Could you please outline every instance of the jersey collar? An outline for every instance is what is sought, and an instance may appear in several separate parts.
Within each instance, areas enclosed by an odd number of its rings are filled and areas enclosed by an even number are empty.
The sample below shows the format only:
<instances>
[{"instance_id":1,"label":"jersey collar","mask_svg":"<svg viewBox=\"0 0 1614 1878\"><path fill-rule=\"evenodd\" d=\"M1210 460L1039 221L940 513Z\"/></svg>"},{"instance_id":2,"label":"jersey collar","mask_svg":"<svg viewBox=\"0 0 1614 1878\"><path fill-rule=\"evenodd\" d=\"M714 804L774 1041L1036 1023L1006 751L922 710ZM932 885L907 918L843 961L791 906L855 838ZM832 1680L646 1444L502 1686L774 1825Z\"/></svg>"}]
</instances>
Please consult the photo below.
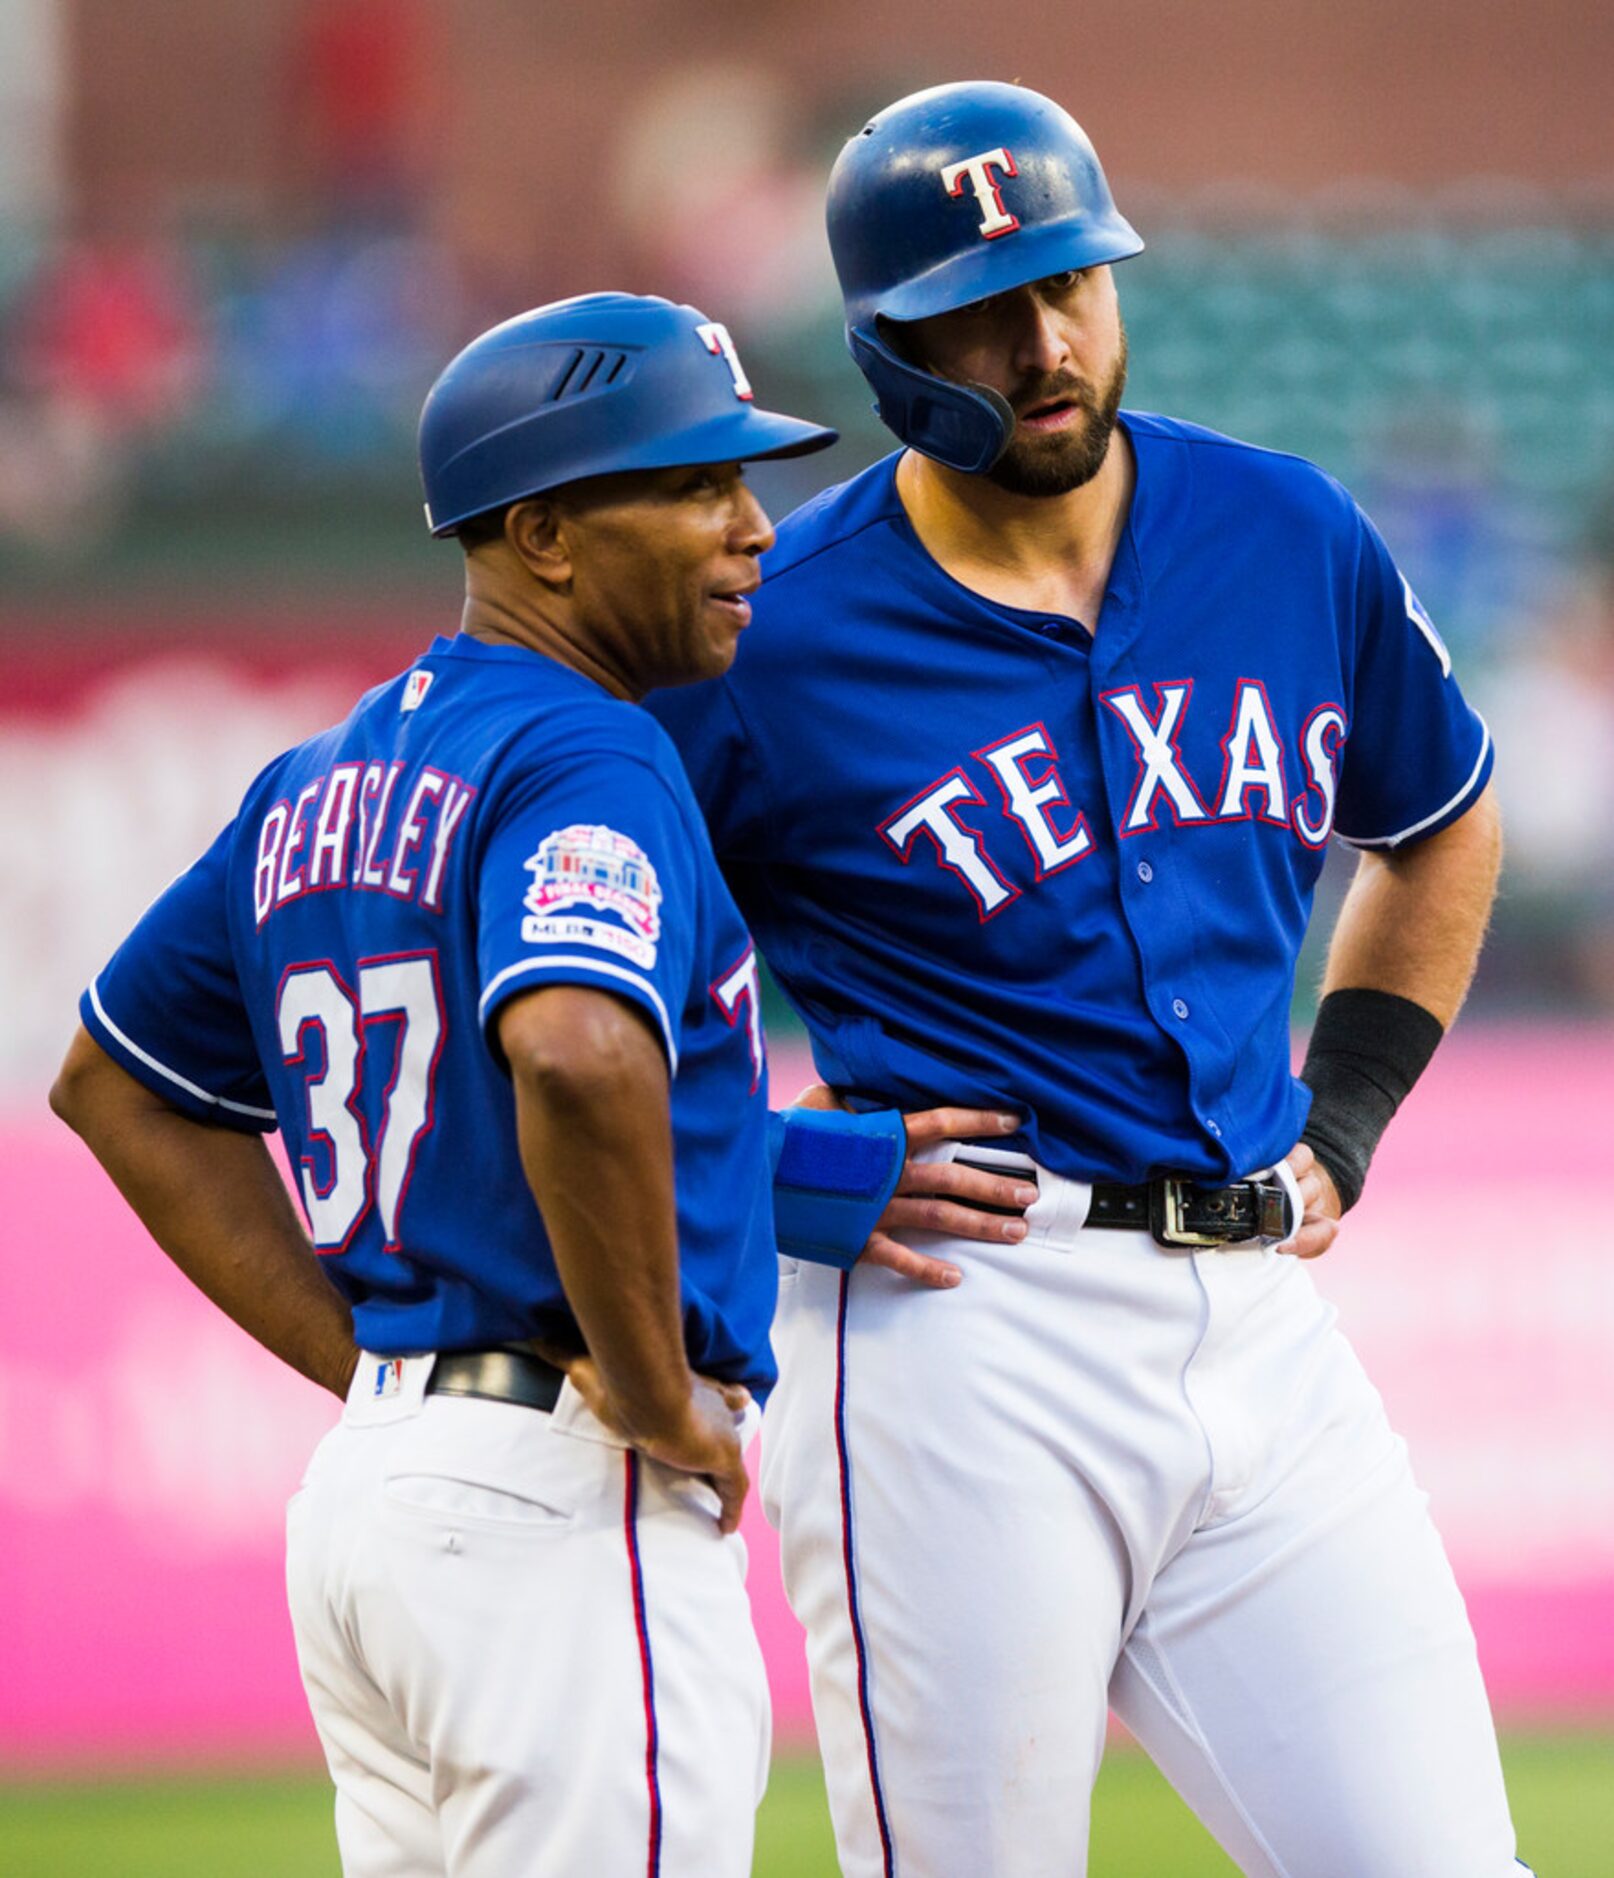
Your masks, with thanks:
<instances>
[{"instance_id":1,"label":"jersey collar","mask_svg":"<svg viewBox=\"0 0 1614 1878\"><path fill-rule=\"evenodd\" d=\"M892 524L924 572L927 582L949 610L976 619L984 612L1019 631L1043 635L1050 618L1059 618L1071 629L1064 643L1092 647L1095 668L1107 668L1125 653L1140 629L1146 592L1145 564L1147 544L1159 533L1159 517L1172 511L1184 481L1184 454L1159 432L1146 414L1122 411L1117 418L1133 447L1136 470L1135 486L1111 571L1096 637L1090 637L1084 624L1068 617L1006 605L975 592L949 574L924 547L904 508L896 486L896 469L902 453L894 452L882 466Z\"/></svg>"}]
</instances>

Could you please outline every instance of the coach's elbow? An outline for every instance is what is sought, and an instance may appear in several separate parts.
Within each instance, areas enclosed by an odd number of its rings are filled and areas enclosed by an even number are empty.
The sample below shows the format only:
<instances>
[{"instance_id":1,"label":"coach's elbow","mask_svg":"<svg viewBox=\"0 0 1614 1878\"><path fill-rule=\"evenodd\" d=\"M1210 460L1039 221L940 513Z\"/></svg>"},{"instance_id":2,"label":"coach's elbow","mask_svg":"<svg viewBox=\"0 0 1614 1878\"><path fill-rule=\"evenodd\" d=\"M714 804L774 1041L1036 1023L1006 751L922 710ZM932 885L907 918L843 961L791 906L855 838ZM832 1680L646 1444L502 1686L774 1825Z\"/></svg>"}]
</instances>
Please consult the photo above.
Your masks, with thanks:
<instances>
[{"instance_id":1,"label":"coach's elbow","mask_svg":"<svg viewBox=\"0 0 1614 1878\"><path fill-rule=\"evenodd\" d=\"M71 1043L49 1092L49 1102L52 1112L77 1134L85 1136L98 1106L98 1093L104 1085L104 1071L112 1066L110 1060L81 1025Z\"/></svg>"}]
</instances>

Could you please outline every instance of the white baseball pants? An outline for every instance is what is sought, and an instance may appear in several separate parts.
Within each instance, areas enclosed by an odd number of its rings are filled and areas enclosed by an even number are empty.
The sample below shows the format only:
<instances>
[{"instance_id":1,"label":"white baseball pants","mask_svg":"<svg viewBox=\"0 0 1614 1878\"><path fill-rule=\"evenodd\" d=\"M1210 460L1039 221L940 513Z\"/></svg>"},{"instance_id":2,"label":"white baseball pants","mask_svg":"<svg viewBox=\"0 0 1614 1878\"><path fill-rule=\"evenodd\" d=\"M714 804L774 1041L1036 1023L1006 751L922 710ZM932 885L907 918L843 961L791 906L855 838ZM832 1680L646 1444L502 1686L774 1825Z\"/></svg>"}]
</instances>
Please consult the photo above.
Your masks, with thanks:
<instances>
[{"instance_id":1,"label":"white baseball pants","mask_svg":"<svg viewBox=\"0 0 1614 1878\"><path fill-rule=\"evenodd\" d=\"M1399 1438L1302 1262L1269 1250L1170 1251L1143 1234L1083 1229L1089 1189L1043 1172L1027 1240L1003 1248L923 1236L967 1274L955 1291L927 1291L878 1268L786 1267L775 1337L783 1377L764 1418L764 1504L780 1528L787 1593L808 1634L814 1705L843 1871L852 1878L1065 1878L1085 1870L1090 1795L1111 1706L1242 1870L1266 1878L1519 1878L1492 1721L1463 1604Z\"/></svg>"},{"instance_id":2,"label":"white baseball pants","mask_svg":"<svg viewBox=\"0 0 1614 1878\"><path fill-rule=\"evenodd\" d=\"M552 1414L502 1402L423 1394L430 1356L392 1365L364 1356L342 1421L319 1447L288 1513L288 1588L302 1676L336 1788L336 1833L347 1878L616 1878L749 1878L755 1814L766 1780L770 1726L767 1685L745 1595L743 1542L719 1535L712 1489L630 1453L593 1418L569 1384Z\"/></svg>"}]
</instances>

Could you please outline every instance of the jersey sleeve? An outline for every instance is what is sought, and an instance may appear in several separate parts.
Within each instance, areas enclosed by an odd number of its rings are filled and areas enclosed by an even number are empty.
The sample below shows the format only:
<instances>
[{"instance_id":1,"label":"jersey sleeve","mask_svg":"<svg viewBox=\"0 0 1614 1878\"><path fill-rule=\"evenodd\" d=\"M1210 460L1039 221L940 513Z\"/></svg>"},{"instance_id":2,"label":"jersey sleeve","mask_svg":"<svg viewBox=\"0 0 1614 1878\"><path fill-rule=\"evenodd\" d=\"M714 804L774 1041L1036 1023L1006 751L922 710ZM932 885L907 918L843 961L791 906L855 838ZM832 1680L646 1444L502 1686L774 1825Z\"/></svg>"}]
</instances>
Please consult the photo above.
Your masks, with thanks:
<instances>
[{"instance_id":1,"label":"jersey sleeve","mask_svg":"<svg viewBox=\"0 0 1614 1878\"><path fill-rule=\"evenodd\" d=\"M761 765L729 679L720 679L653 693L645 704L675 745L703 814L716 855L724 862L763 855L767 850L767 792Z\"/></svg>"},{"instance_id":2,"label":"jersey sleeve","mask_svg":"<svg viewBox=\"0 0 1614 1878\"><path fill-rule=\"evenodd\" d=\"M229 937L226 890L232 824L194 866L178 877L148 910L81 999L80 1012L86 1029L109 1055L150 1090L192 1118L249 1132L269 1132L278 1124L240 988Z\"/></svg>"},{"instance_id":3,"label":"jersey sleeve","mask_svg":"<svg viewBox=\"0 0 1614 1878\"><path fill-rule=\"evenodd\" d=\"M479 920L480 1019L492 1044L498 1012L511 997L550 983L593 985L638 1005L664 1043L670 1068L677 1072L680 1024L693 965L699 904L695 839L684 810L656 768L632 756L604 752L576 756L523 780L502 796L480 861Z\"/></svg>"},{"instance_id":4,"label":"jersey sleeve","mask_svg":"<svg viewBox=\"0 0 1614 1878\"><path fill-rule=\"evenodd\" d=\"M1464 697L1453 673L1451 657L1432 620L1369 520L1358 515L1361 532L1357 569L1354 667L1352 671L1349 732L1339 783L1336 830L1345 841L1360 847L1389 848L1428 837L1461 817L1482 792L1493 768L1493 750L1488 727Z\"/></svg>"}]
</instances>

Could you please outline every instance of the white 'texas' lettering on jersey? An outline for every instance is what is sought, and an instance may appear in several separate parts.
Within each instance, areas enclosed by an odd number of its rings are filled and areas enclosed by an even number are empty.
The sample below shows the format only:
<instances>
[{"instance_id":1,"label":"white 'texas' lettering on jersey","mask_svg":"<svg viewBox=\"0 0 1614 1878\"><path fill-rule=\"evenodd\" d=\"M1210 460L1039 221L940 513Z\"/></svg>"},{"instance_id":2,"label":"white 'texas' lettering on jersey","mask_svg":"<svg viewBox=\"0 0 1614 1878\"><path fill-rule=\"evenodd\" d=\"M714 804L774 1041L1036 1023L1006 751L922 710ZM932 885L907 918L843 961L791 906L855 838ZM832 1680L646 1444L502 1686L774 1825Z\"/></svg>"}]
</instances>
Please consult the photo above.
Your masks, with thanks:
<instances>
[{"instance_id":1,"label":"white 'texas' lettering on jersey","mask_svg":"<svg viewBox=\"0 0 1614 1878\"><path fill-rule=\"evenodd\" d=\"M1308 847L1323 847L1332 831L1337 793L1336 768L1347 725L1343 711L1334 703L1317 707L1303 727L1300 739L1301 759L1310 783L1292 804L1290 819L1297 835ZM1320 803L1320 812L1313 815L1308 804L1314 792Z\"/></svg>"},{"instance_id":2,"label":"white 'texas' lettering on jersey","mask_svg":"<svg viewBox=\"0 0 1614 1878\"><path fill-rule=\"evenodd\" d=\"M1184 762L1178 743L1194 689L1190 680L1155 683L1153 716L1136 685L1101 694L1101 701L1117 716L1133 748L1137 773L1126 808L1115 824L1121 840L1156 830L1157 803L1163 798L1173 818L1164 832L1250 820L1291 830L1305 847L1321 848L1332 831L1347 722L1342 706L1331 702L1314 706L1296 740L1303 781L1291 801L1285 741L1263 682L1255 679L1236 680L1227 731L1220 741L1223 763L1213 816ZM971 752L998 783L1004 816L1017 826L1030 851L1038 883L1096 850L1086 813L1073 804L1059 768L1059 755L1045 724L1034 723ZM984 922L1022 895L993 860L983 836L958 818L961 804L985 804L962 767L954 767L879 825L879 835L905 865L913 862L916 837L928 836L941 866L965 883ZM1122 780L1111 765L1109 775L1119 789Z\"/></svg>"},{"instance_id":3,"label":"white 'texas' lettering on jersey","mask_svg":"<svg viewBox=\"0 0 1614 1878\"><path fill-rule=\"evenodd\" d=\"M1223 744L1224 766L1216 816L1221 820L1242 819L1250 815L1245 791L1259 788L1266 800L1259 818L1280 825L1288 823L1287 793L1283 773L1283 752L1265 690L1259 681L1244 679L1238 682L1232 723Z\"/></svg>"},{"instance_id":4,"label":"white 'texas' lettering on jersey","mask_svg":"<svg viewBox=\"0 0 1614 1878\"><path fill-rule=\"evenodd\" d=\"M1151 720L1136 686L1102 694L1102 700L1120 719L1136 747L1143 768L1120 826L1123 835L1155 827L1155 794L1164 791L1177 825L1208 820L1210 815L1182 764L1175 742L1180 721L1193 690L1193 680L1154 684L1158 714Z\"/></svg>"},{"instance_id":5,"label":"white 'texas' lettering on jersey","mask_svg":"<svg viewBox=\"0 0 1614 1878\"><path fill-rule=\"evenodd\" d=\"M760 1084L765 1061L765 1050L762 1024L759 969L754 947L749 945L740 960L708 988L731 1028L737 1027L742 1011L745 1015L746 1029L753 1069L751 1091L755 1092Z\"/></svg>"},{"instance_id":6,"label":"white 'texas' lettering on jersey","mask_svg":"<svg viewBox=\"0 0 1614 1878\"><path fill-rule=\"evenodd\" d=\"M880 826L880 835L906 864L914 839L923 832L935 843L941 865L957 875L972 893L983 922L1019 896L1017 889L1012 888L989 859L979 838L955 819L952 805L965 801L984 806L984 800L959 769L954 769Z\"/></svg>"},{"instance_id":7,"label":"white 'texas' lettering on jersey","mask_svg":"<svg viewBox=\"0 0 1614 1878\"><path fill-rule=\"evenodd\" d=\"M1431 617L1412 589L1405 575L1400 573L1406 612L1435 653L1440 663L1443 676L1450 678L1452 670L1452 661L1448 650Z\"/></svg>"},{"instance_id":8,"label":"white 'texas' lettering on jersey","mask_svg":"<svg viewBox=\"0 0 1614 1878\"><path fill-rule=\"evenodd\" d=\"M1093 843L1084 817L1079 811L1070 829L1062 836L1054 829L1047 812L1049 805L1069 806L1069 799L1057 768L1057 753L1044 726L1037 724L973 754L991 768L1003 793L1005 811L1019 824L1032 850L1038 880L1090 853ZM1047 766L1036 780L1026 773L1030 762L1036 758L1047 758Z\"/></svg>"}]
</instances>

